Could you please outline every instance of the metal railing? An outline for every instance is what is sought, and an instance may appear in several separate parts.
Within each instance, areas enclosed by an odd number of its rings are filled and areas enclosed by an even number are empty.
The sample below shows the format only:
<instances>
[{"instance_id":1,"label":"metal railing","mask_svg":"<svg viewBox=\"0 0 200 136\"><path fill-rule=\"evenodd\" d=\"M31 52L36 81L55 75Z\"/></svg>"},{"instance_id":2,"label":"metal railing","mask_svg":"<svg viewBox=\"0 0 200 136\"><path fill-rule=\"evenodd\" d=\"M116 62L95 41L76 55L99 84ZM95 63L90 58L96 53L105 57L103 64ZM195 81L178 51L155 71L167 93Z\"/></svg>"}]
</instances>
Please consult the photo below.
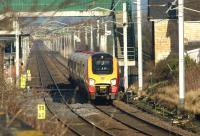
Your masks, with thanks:
<instances>
[{"instance_id":1,"label":"metal railing","mask_svg":"<svg viewBox=\"0 0 200 136\"><path fill-rule=\"evenodd\" d=\"M131 61L137 61L138 57L138 51L137 47L127 47L128 51L127 53L128 55L128 60ZM123 52L123 47L120 47L120 49L117 49L117 58L120 59L124 59L123 53L124 51ZM152 56L151 57L150 53L148 53L144 51L143 52L143 59L146 60L151 60Z\"/></svg>"}]
</instances>

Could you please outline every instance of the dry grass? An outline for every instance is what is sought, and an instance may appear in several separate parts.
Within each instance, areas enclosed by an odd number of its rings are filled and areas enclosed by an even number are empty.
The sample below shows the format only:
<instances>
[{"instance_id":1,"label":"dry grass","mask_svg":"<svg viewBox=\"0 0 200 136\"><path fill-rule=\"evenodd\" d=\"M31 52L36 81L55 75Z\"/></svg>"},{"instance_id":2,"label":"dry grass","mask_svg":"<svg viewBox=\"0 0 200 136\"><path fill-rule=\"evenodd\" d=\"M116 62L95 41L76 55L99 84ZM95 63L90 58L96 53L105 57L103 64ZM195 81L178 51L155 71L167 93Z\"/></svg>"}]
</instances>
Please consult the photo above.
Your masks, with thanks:
<instances>
[{"instance_id":1,"label":"dry grass","mask_svg":"<svg viewBox=\"0 0 200 136\"><path fill-rule=\"evenodd\" d=\"M146 70L144 74L144 88L143 95L147 96L151 98L157 102L162 105L164 105L172 109L172 108L176 108L178 107L179 99L179 92L178 73L178 69L177 60L171 60L167 61L164 61L159 64L157 68L151 65L147 66ZM185 80L185 103L184 107L185 111L186 111L197 114L200 113L200 64L196 64L189 59L187 57L186 61ZM137 93L137 84L139 83L135 83L132 87L131 85L132 90ZM170 63L171 69L172 67L174 71L170 72L167 68L169 68L165 66ZM148 74L152 71L152 75ZM170 76L168 75L171 74Z\"/></svg>"},{"instance_id":2,"label":"dry grass","mask_svg":"<svg viewBox=\"0 0 200 136\"><path fill-rule=\"evenodd\" d=\"M153 97L157 102L162 103L164 103L170 106L170 107L172 106L173 108L173 105L177 105L178 103L178 90L177 86L173 85L175 86L167 86L159 89L152 95L152 99Z\"/></svg>"},{"instance_id":3,"label":"dry grass","mask_svg":"<svg viewBox=\"0 0 200 136\"><path fill-rule=\"evenodd\" d=\"M172 86L167 86L159 89L150 97L155 100L159 103L166 106L166 105L170 108L172 108L177 107L179 99L178 92L178 86L176 85ZM189 112L194 113L200 113L200 89L196 90L187 91L186 93L184 109Z\"/></svg>"},{"instance_id":4,"label":"dry grass","mask_svg":"<svg viewBox=\"0 0 200 136\"><path fill-rule=\"evenodd\" d=\"M200 113L200 89L196 90L190 91L187 93L186 92L185 105L185 109L190 112L195 113Z\"/></svg>"},{"instance_id":5,"label":"dry grass","mask_svg":"<svg viewBox=\"0 0 200 136\"><path fill-rule=\"evenodd\" d=\"M186 91L192 91L199 90L200 86L200 75L199 77L200 73L200 64L193 66L189 68L186 72Z\"/></svg>"},{"instance_id":6,"label":"dry grass","mask_svg":"<svg viewBox=\"0 0 200 136\"><path fill-rule=\"evenodd\" d=\"M31 126L35 129L40 131L44 133L45 135L50 136L55 135L53 136L69 135L69 130L62 124L64 123L59 122L54 118L53 118L49 115L46 120L37 120L36 115L35 116L31 116L26 113L26 110L22 108L22 106L24 103L28 103L29 101L24 94L25 94L25 90L22 90L18 89L11 85L6 84L3 80L1 80L0 85L0 109L7 113L12 115L13 117L9 123L8 122L8 126L12 125L16 118L19 118ZM38 97L40 95L38 94L33 94L33 99ZM36 107L38 105L32 105L32 107ZM40 96L41 98L41 93ZM20 97L20 101L19 99Z\"/></svg>"}]
</instances>

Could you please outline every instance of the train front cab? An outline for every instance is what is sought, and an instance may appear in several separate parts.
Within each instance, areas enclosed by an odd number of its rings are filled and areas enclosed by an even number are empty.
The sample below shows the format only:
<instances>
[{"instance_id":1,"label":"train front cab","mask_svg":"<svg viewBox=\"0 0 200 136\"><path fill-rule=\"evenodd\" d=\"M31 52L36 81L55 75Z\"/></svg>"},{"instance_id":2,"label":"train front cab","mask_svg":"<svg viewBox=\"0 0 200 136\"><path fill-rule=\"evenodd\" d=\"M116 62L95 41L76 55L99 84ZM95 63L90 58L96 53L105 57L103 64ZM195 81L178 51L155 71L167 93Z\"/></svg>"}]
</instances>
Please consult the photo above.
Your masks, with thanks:
<instances>
[{"instance_id":1,"label":"train front cab","mask_svg":"<svg viewBox=\"0 0 200 136\"><path fill-rule=\"evenodd\" d=\"M90 97L90 99L94 100L95 99L98 97L104 97L109 100L113 100L116 99L117 94L119 87L119 69L117 59L108 54L102 53L104 54L99 53L93 55L88 58L88 90Z\"/></svg>"}]
</instances>

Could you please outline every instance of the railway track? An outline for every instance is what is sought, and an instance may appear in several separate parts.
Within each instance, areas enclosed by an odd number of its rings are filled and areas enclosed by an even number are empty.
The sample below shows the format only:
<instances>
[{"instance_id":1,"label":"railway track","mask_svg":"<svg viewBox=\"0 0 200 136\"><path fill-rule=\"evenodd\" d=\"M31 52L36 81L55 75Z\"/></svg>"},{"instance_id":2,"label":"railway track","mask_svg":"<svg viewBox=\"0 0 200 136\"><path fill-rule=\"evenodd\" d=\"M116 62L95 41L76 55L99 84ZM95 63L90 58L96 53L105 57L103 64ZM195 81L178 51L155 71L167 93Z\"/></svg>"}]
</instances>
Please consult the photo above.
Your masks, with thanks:
<instances>
[{"instance_id":1,"label":"railway track","mask_svg":"<svg viewBox=\"0 0 200 136\"><path fill-rule=\"evenodd\" d=\"M39 71L38 69L38 65L36 51L37 53L36 48L37 47L33 47L31 52L29 60L27 66L28 69L30 69L30 71ZM29 82L29 86L32 88L36 89L36 88L40 89L39 88L41 89L42 87L40 79L39 72L32 72L31 75L32 73L31 78L31 82Z\"/></svg>"},{"instance_id":2,"label":"railway track","mask_svg":"<svg viewBox=\"0 0 200 136\"><path fill-rule=\"evenodd\" d=\"M99 127L80 116L75 112L73 110L67 103L65 100L64 96L63 98L62 90L59 89L59 87L56 82L57 82L54 78L55 74L51 73L52 71L51 72L48 66L47 68L47 63L45 62L49 62L44 58L44 54L42 55L40 54L37 58L39 68L39 74L41 78L41 82L42 86L51 92L57 90L57 91L60 95L61 96L64 103L63 102L63 104L55 104L54 102L48 100L48 99L45 95L44 98L45 104L46 104L48 109L52 114L68 128L77 135L93 135L100 136L104 135L113 136L113 134L109 132L108 132L102 128ZM68 110L66 110L66 113L72 112L74 115L71 115L77 120L75 122L71 122L71 120L69 124L66 120L64 120L59 113L56 113L56 111L63 111L63 105L64 104L64 107L66 109L70 109L70 111ZM77 117L74 117L74 116L75 115ZM45 80L44 78L45 76ZM67 88L66 90L68 90ZM54 106L52 106L53 104ZM53 107L53 109L51 108ZM55 73L55 70L54 71ZM64 112L65 114L65 111Z\"/></svg>"},{"instance_id":3,"label":"railway track","mask_svg":"<svg viewBox=\"0 0 200 136\"><path fill-rule=\"evenodd\" d=\"M76 109L66 101L65 95L69 95L70 89L72 92L74 88L69 88L69 86L64 85L60 85L60 81L67 80L68 78L66 72L67 74L67 69L65 65L55 58L55 56L51 54L46 55L48 54L42 53L44 54L39 57L37 57L39 69L41 69L41 65L43 70L40 70L40 77L44 77L49 79L41 79L41 82L44 82L44 85L50 93L53 93L52 97L55 97L62 100L63 103L56 103L50 100L49 99L48 97L44 97L45 102L49 110L57 119L58 120L64 124L65 124L65 127L69 129L77 135L118 135L116 133L112 133L112 131L105 129L97 123L85 117L76 111ZM119 123L137 132L138 135L155 135L155 136L159 135L168 136L175 135L179 136L181 134L173 132L167 129L158 126L153 123L150 123L144 120L139 119L141 118L134 117L134 114L123 110L119 108L114 105L92 105L94 109L97 109L100 113L105 115ZM66 117L70 113L72 117L68 117L71 118L76 119L76 121L68 120L67 121ZM61 114L66 115L66 116L62 116ZM63 109L67 109L65 110L63 112ZM88 132L92 133L88 134Z\"/></svg>"},{"instance_id":4,"label":"railway track","mask_svg":"<svg viewBox=\"0 0 200 136\"><path fill-rule=\"evenodd\" d=\"M161 136L159 135L166 136L181 136L181 134L179 133L177 133L167 128L164 128L137 117L137 116L134 115L134 113L130 113L121 109L113 104L112 105L102 106L92 105L96 108L102 112L110 117L111 117L115 120L121 123L130 128L138 131L145 135L154 136ZM56 59L54 60L57 61L63 68L65 67L66 69L66 66ZM57 69L59 69L58 66Z\"/></svg>"},{"instance_id":5,"label":"railway track","mask_svg":"<svg viewBox=\"0 0 200 136\"><path fill-rule=\"evenodd\" d=\"M51 84L52 83L54 82L49 82L50 80L48 79L51 78L51 75L49 75L49 72L47 68L44 63L44 61L41 54L40 53L37 57L36 55L36 59L37 63L40 82L41 87L48 90L49 89L48 87L49 83ZM75 134L79 136L83 135L77 132L77 131L72 128L67 125L69 124L67 124L60 119L59 116L50 109L48 104L46 100L46 96L44 95L43 97L48 110L49 110L49 111L58 121L63 122L61 123L65 125L65 127L66 127ZM39 58L40 56L40 60ZM52 89L51 87L50 89Z\"/></svg>"},{"instance_id":6,"label":"railway track","mask_svg":"<svg viewBox=\"0 0 200 136\"><path fill-rule=\"evenodd\" d=\"M134 129L146 135L151 136L181 136L181 135L164 128L158 126L154 124L150 123L135 116L134 117L134 113L130 113L123 110L119 108L112 104L113 105L106 105L100 106L94 105L95 109L96 108L105 114L111 117L121 123L125 125L130 128Z\"/></svg>"},{"instance_id":7,"label":"railway track","mask_svg":"<svg viewBox=\"0 0 200 136\"><path fill-rule=\"evenodd\" d=\"M125 132L127 128L119 127L113 130L108 129L110 128L105 128L105 126L101 124L102 120L98 121L99 120L91 120L91 119L86 117L86 116L79 112L80 108L81 110L83 109L84 111L84 106L86 105L81 105L80 107L75 104L76 105L69 105L67 104L72 111L78 116L79 116L83 119L90 122L97 127L98 127L105 130L112 135L119 135L118 132L119 131L122 129L124 129ZM63 71L63 66L60 62L59 65L62 66L62 69L56 65L54 65L58 63L58 61L53 55L53 58L49 58L51 59L44 61L47 62L52 63L53 66L49 67L50 68L51 68L53 73L57 73L58 74L54 76L59 77L59 74L58 73L61 73L62 76L67 74L66 73L62 73ZM132 135L136 135L135 134L139 135L143 135L144 134L137 132L139 131L133 131L129 132L130 130L126 132ZM62 96L62 92L60 90L59 92L60 96ZM63 99L64 102L64 97L62 97L60 98ZM59 80L63 80L65 79L61 79ZM121 124L117 124L120 125L121 127ZM47 56L50 57L50 55ZM58 79L57 82L59 82ZM85 109L88 110L88 108ZM88 114L86 113L85 113L86 115ZM67 78L66 76L64 77ZM92 106L91 103L90 105ZM65 103L67 103L66 101ZM78 110L77 108L78 106ZM97 116L96 118L98 118Z\"/></svg>"}]
</instances>

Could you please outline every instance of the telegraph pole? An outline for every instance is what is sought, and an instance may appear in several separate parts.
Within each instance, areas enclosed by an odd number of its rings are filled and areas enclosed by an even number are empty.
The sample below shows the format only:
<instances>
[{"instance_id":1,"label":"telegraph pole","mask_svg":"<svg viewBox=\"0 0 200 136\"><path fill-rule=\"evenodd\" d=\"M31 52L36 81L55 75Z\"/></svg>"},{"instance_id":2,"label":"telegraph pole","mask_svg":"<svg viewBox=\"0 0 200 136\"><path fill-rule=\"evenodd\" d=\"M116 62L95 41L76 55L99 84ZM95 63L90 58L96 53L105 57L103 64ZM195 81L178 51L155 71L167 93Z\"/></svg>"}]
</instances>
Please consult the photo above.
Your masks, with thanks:
<instances>
[{"instance_id":1,"label":"telegraph pole","mask_svg":"<svg viewBox=\"0 0 200 136\"><path fill-rule=\"evenodd\" d=\"M65 59L66 52L65 54L66 48L66 35L64 33L63 39L63 43L64 47L63 52L63 56Z\"/></svg>"},{"instance_id":2,"label":"telegraph pole","mask_svg":"<svg viewBox=\"0 0 200 136\"><path fill-rule=\"evenodd\" d=\"M105 21L105 46L104 51L107 52L107 45L108 47L107 42L107 34L108 36L107 31L108 33L107 23Z\"/></svg>"},{"instance_id":3,"label":"telegraph pole","mask_svg":"<svg viewBox=\"0 0 200 136\"><path fill-rule=\"evenodd\" d=\"M87 25L85 28L85 44L88 45L88 37L87 30L88 32L87 27Z\"/></svg>"},{"instance_id":4,"label":"telegraph pole","mask_svg":"<svg viewBox=\"0 0 200 136\"><path fill-rule=\"evenodd\" d=\"M99 20L97 20L97 47L101 46L100 45L100 34L99 30L100 28L99 24Z\"/></svg>"},{"instance_id":5,"label":"telegraph pole","mask_svg":"<svg viewBox=\"0 0 200 136\"><path fill-rule=\"evenodd\" d=\"M53 43L53 51L56 51L56 39L54 34Z\"/></svg>"},{"instance_id":6,"label":"telegraph pole","mask_svg":"<svg viewBox=\"0 0 200 136\"><path fill-rule=\"evenodd\" d=\"M16 41L15 39L16 51L16 55L15 53L16 57L16 86L19 87L20 73L20 69L19 71L20 66L19 61L19 23L17 18L15 21L15 26L16 32L15 37Z\"/></svg>"},{"instance_id":7,"label":"telegraph pole","mask_svg":"<svg viewBox=\"0 0 200 136\"><path fill-rule=\"evenodd\" d=\"M185 90L185 74L184 57L184 0L178 0L178 12L179 28L179 106L182 107L184 106Z\"/></svg>"},{"instance_id":8,"label":"telegraph pole","mask_svg":"<svg viewBox=\"0 0 200 136\"><path fill-rule=\"evenodd\" d=\"M123 36L124 50L124 88L125 92L127 91L128 87L128 64L127 49L127 23L128 25L127 14L126 3L123 3Z\"/></svg>"},{"instance_id":9,"label":"telegraph pole","mask_svg":"<svg viewBox=\"0 0 200 136\"><path fill-rule=\"evenodd\" d=\"M93 51L94 51L93 38L93 25L91 23L91 37L90 50Z\"/></svg>"},{"instance_id":10,"label":"telegraph pole","mask_svg":"<svg viewBox=\"0 0 200 136\"><path fill-rule=\"evenodd\" d=\"M137 0L137 27L138 31L137 29L138 43L138 78L139 82L138 80L139 86L138 84L139 89L140 93L139 91L139 96L143 88L143 61L142 46L142 28L141 13L141 0Z\"/></svg>"},{"instance_id":11,"label":"telegraph pole","mask_svg":"<svg viewBox=\"0 0 200 136\"><path fill-rule=\"evenodd\" d=\"M69 39L69 46L68 50L69 48L69 52L68 56L72 54L72 49L73 45L72 40L72 34L68 35L70 36Z\"/></svg>"},{"instance_id":12,"label":"telegraph pole","mask_svg":"<svg viewBox=\"0 0 200 136\"><path fill-rule=\"evenodd\" d=\"M75 31L73 34L73 51L77 50L76 49L76 44L75 35Z\"/></svg>"},{"instance_id":13,"label":"telegraph pole","mask_svg":"<svg viewBox=\"0 0 200 136\"><path fill-rule=\"evenodd\" d=\"M56 38L55 41L56 39L55 43L56 41L55 46L55 51L57 52L58 40L58 38L56 34L55 33Z\"/></svg>"},{"instance_id":14,"label":"telegraph pole","mask_svg":"<svg viewBox=\"0 0 200 136\"><path fill-rule=\"evenodd\" d=\"M58 47L60 55L62 55L62 43L63 45L62 40L62 36L59 36L59 41L58 39L59 42L59 46L58 44L59 49Z\"/></svg>"}]
</instances>

